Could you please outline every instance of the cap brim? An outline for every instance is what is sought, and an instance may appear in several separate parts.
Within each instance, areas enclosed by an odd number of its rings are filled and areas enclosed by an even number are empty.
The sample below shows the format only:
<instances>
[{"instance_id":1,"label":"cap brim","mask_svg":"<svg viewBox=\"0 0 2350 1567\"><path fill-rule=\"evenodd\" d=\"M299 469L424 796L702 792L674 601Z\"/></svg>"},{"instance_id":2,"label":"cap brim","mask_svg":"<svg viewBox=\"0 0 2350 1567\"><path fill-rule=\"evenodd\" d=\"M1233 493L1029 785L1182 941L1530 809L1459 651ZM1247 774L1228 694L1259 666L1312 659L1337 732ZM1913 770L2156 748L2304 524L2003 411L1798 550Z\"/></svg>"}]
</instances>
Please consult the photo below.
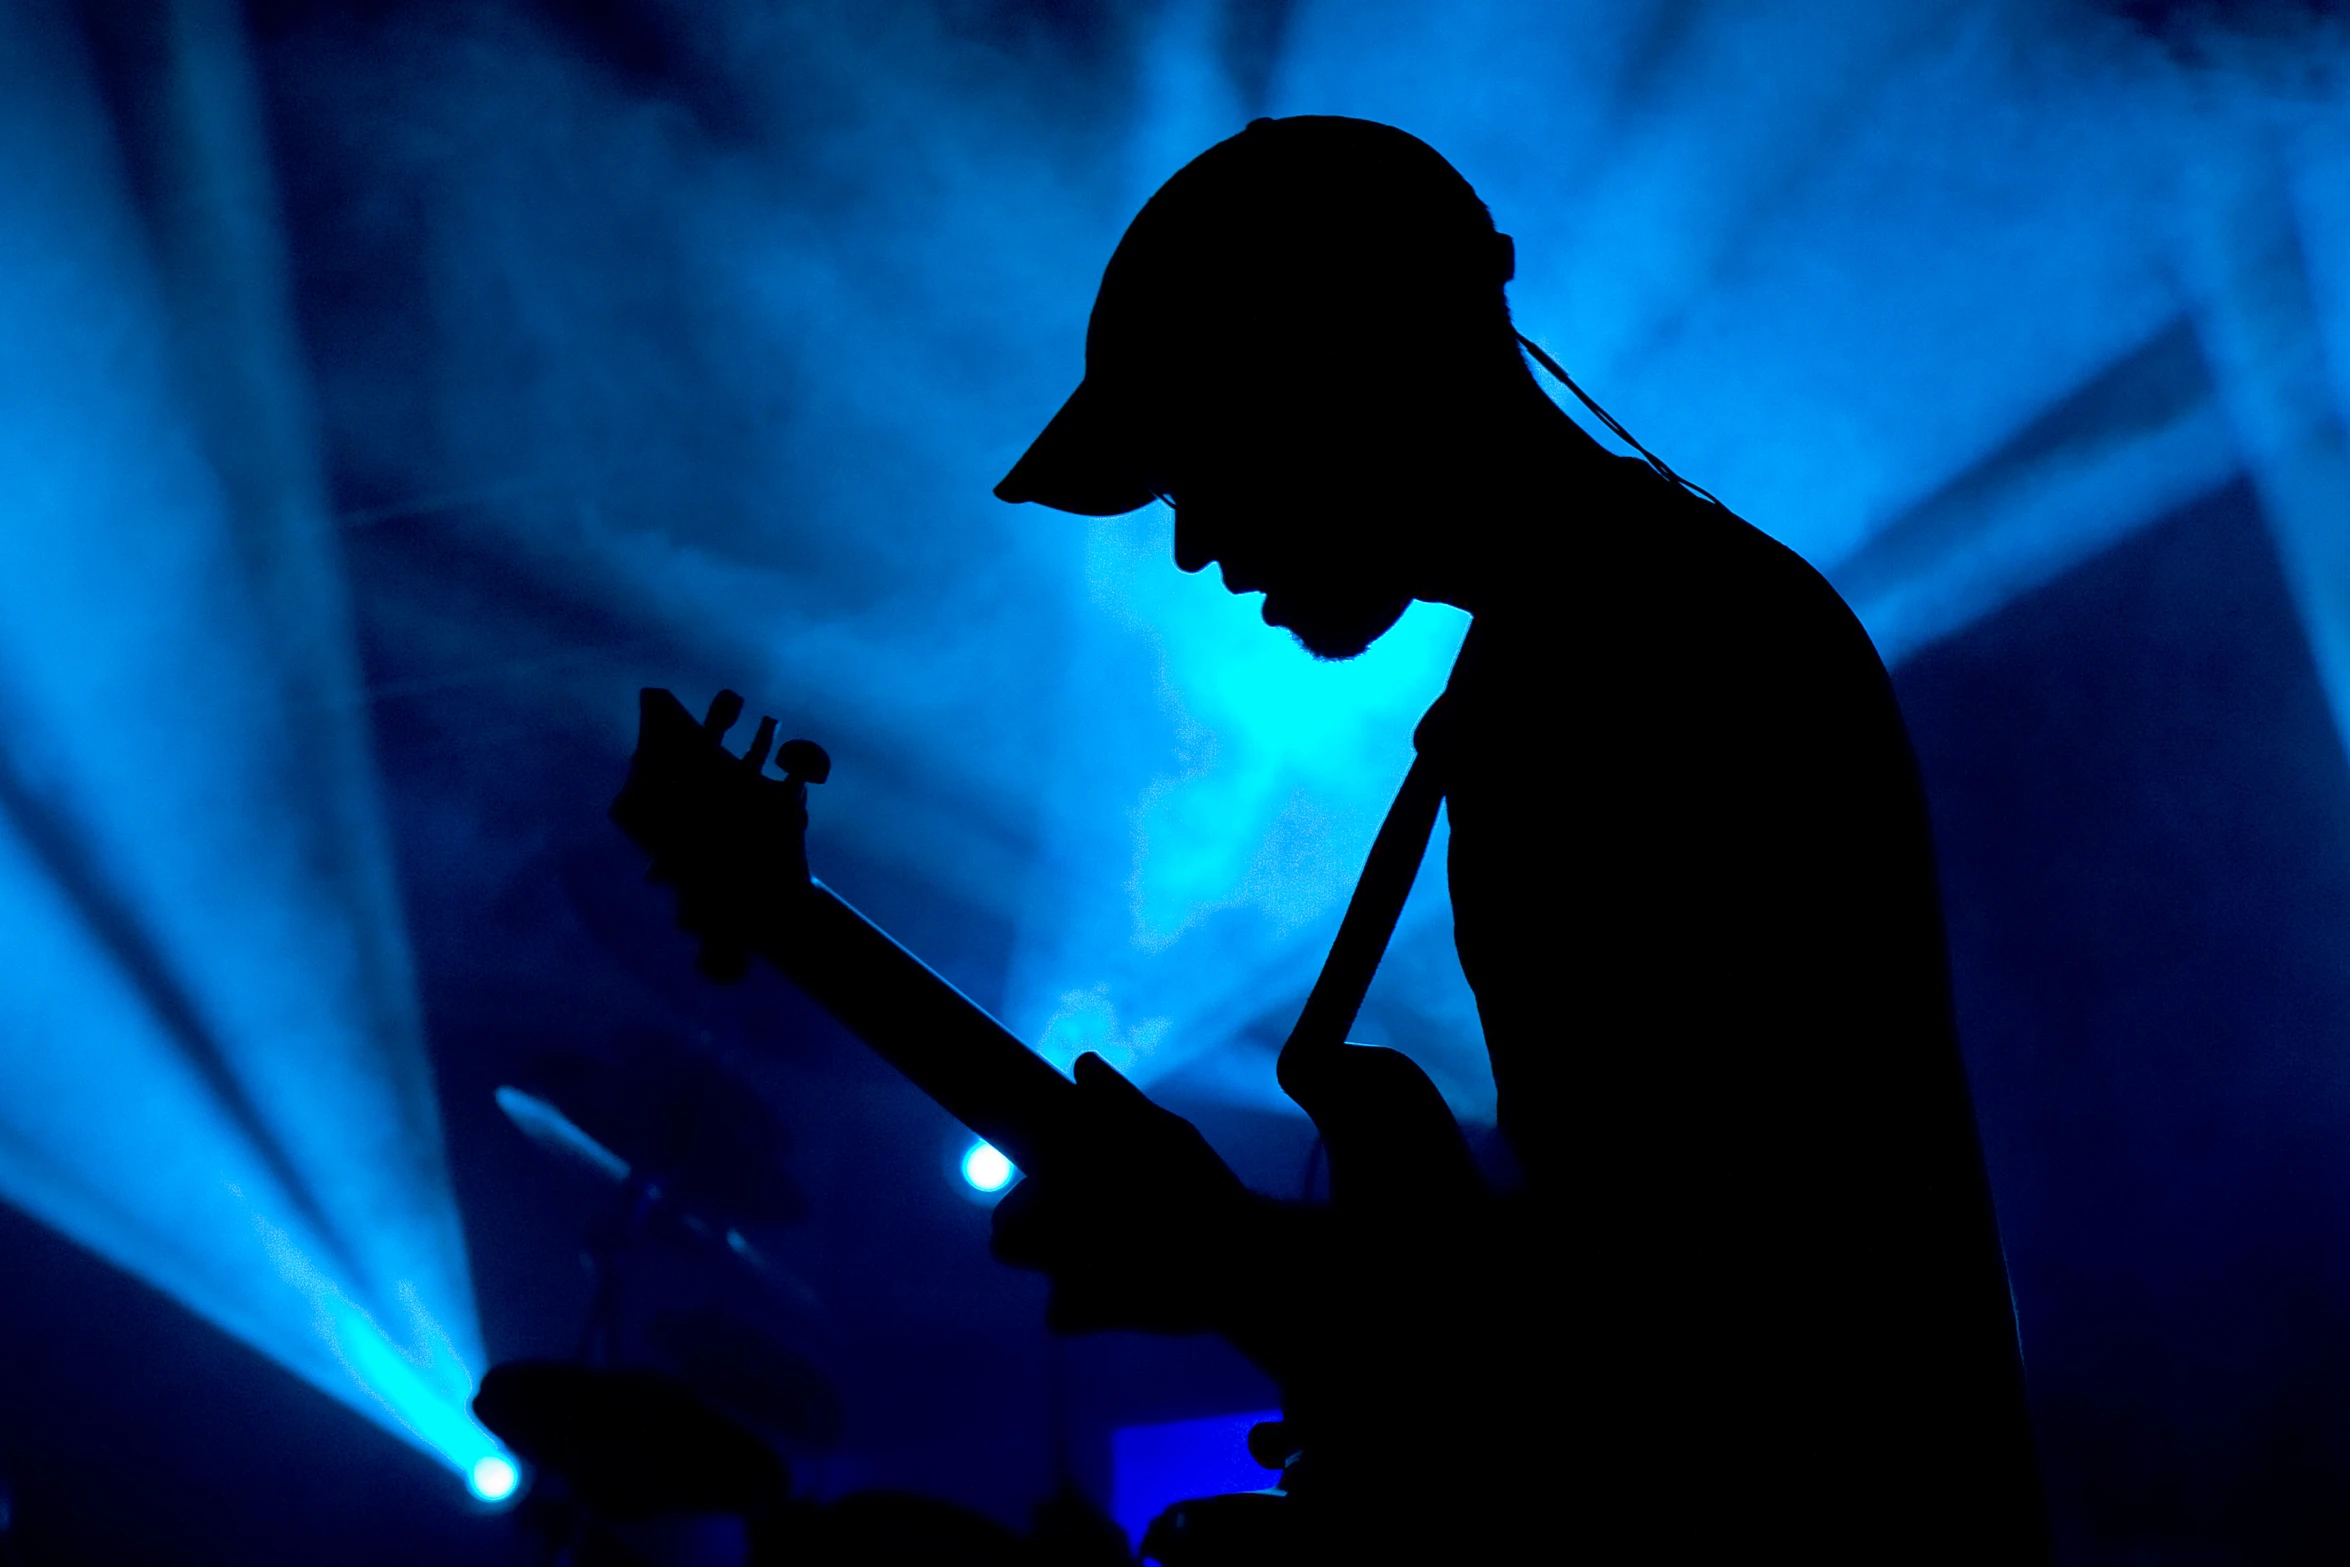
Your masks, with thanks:
<instances>
[{"instance_id":1,"label":"cap brim","mask_svg":"<svg viewBox=\"0 0 2350 1567\"><path fill-rule=\"evenodd\" d=\"M1005 502L1032 502L1077 515L1110 516L1132 511L1157 498L1157 492L1146 479L1136 440L1127 422L1117 417L1099 388L1090 378L1079 386L992 493Z\"/></svg>"}]
</instances>

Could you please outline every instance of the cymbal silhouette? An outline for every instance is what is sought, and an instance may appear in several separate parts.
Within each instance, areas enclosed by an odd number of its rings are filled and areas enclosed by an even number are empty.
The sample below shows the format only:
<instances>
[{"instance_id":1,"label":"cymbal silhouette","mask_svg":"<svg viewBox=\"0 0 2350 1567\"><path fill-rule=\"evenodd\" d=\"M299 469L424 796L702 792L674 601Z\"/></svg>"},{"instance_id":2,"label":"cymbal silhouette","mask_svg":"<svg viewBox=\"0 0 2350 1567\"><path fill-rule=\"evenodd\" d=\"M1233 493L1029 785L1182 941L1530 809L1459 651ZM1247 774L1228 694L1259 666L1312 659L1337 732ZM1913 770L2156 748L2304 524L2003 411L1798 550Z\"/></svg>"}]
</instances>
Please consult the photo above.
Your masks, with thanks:
<instances>
[{"instance_id":1,"label":"cymbal silhouette","mask_svg":"<svg viewBox=\"0 0 2350 1567\"><path fill-rule=\"evenodd\" d=\"M626 1030L616 1036L612 1057L574 1053L548 1055L534 1062L523 1086L556 1108L566 1120L688 1209L752 1225L790 1223L806 1216L805 1199L779 1161L789 1142L782 1123L753 1091L679 1038L650 1030Z\"/></svg>"},{"instance_id":2,"label":"cymbal silhouette","mask_svg":"<svg viewBox=\"0 0 2350 1567\"><path fill-rule=\"evenodd\" d=\"M766 1445L732 1420L709 1408L676 1380L650 1371L588 1367L564 1362L520 1361L493 1366L483 1378L472 1407L484 1425L532 1465L562 1477L584 1504L614 1517L670 1512L748 1513L783 1499L790 1487L786 1467Z\"/></svg>"},{"instance_id":3,"label":"cymbal silhouette","mask_svg":"<svg viewBox=\"0 0 2350 1567\"><path fill-rule=\"evenodd\" d=\"M756 1324L713 1307L695 1312L660 1312L649 1329L648 1340L692 1390L711 1403L771 1432L819 1448L828 1447L838 1438L842 1415L840 1401L828 1378L805 1357Z\"/></svg>"}]
</instances>

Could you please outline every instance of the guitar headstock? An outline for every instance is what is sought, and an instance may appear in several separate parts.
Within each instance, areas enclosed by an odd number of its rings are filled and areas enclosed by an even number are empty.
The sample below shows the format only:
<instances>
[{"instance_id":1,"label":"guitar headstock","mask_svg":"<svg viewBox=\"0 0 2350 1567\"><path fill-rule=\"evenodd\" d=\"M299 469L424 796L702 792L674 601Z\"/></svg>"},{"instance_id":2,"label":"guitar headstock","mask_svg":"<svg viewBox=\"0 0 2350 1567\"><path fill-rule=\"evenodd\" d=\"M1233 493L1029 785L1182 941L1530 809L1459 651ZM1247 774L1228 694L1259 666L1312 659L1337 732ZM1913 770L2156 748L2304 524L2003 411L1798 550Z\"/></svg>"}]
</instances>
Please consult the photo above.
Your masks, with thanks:
<instances>
[{"instance_id":1,"label":"guitar headstock","mask_svg":"<svg viewBox=\"0 0 2350 1567\"><path fill-rule=\"evenodd\" d=\"M748 749L739 756L726 750L722 741L743 711L743 699L723 690L700 721L668 690L648 687L640 695L640 733L625 783L611 808L611 818L651 859L649 879L676 887L679 926L701 939L698 966L710 977L728 982L742 977L750 957L788 918L794 894L810 882L805 852L806 785L825 781L830 758L810 740L789 740L774 755L785 776L774 778L765 771L777 728L774 718L762 717Z\"/></svg>"}]
</instances>

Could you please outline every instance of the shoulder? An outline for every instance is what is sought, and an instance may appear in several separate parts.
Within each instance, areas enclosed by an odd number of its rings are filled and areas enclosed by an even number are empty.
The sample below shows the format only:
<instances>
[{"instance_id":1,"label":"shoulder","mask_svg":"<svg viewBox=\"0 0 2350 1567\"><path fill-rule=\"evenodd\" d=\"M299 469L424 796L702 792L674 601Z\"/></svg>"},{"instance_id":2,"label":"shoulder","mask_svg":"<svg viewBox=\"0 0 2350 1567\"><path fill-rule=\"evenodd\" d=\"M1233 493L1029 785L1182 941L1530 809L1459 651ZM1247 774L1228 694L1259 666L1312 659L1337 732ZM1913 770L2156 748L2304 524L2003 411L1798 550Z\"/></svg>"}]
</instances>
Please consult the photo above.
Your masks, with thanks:
<instances>
[{"instance_id":1,"label":"shoulder","mask_svg":"<svg viewBox=\"0 0 2350 1567\"><path fill-rule=\"evenodd\" d=\"M1515 747L1547 747L1559 733L1620 736L1627 744L1675 749L1732 740L1728 731L1784 731L1774 735L1744 734L1739 745L1766 739L1769 750L1814 739L1819 727L1879 729L1894 715L1890 682L1867 632L1827 580L1797 553L1733 513L1670 484L1636 459L1623 459L1564 499L1556 516L1530 518L1525 592L1478 615L1446 693L1418 736L1424 750L1451 738L1474 747L1505 735Z\"/></svg>"},{"instance_id":2,"label":"shoulder","mask_svg":"<svg viewBox=\"0 0 2350 1567\"><path fill-rule=\"evenodd\" d=\"M1850 722L1855 708L1890 711L1893 696L1885 667L1867 631L1834 587L1802 555L1724 507L1702 500L1637 464L1641 471L1625 475L1626 500L1619 516L1627 575L1640 579L1640 590L1627 595L1637 614L1670 624L1678 647L1664 661L1711 671L1709 682L1725 701L1758 714L1800 709L1839 712Z\"/></svg>"},{"instance_id":3,"label":"shoulder","mask_svg":"<svg viewBox=\"0 0 2350 1567\"><path fill-rule=\"evenodd\" d=\"M1639 472L1624 475L1622 522L1628 525L1627 551L1660 579L1672 582L1689 607L1684 618L1691 633L1703 638L1709 627L1693 622L1696 614L1710 612L1720 625L1747 636L1766 631L1772 639L1814 643L1882 667L1864 629L1828 580L1797 552L1723 506L1698 498L1635 462Z\"/></svg>"},{"instance_id":4,"label":"shoulder","mask_svg":"<svg viewBox=\"0 0 2350 1567\"><path fill-rule=\"evenodd\" d=\"M1741 667L1792 659L1843 664L1882 675L1882 665L1865 630L1832 585L1804 557L1723 506L1702 499L1663 478L1637 458L1620 458L1581 479L1563 494L1554 514L1526 519L1522 589L1478 617L1462 672L1490 683L1541 677L1549 669L1717 659Z\"/></svg>"}]
</instances>

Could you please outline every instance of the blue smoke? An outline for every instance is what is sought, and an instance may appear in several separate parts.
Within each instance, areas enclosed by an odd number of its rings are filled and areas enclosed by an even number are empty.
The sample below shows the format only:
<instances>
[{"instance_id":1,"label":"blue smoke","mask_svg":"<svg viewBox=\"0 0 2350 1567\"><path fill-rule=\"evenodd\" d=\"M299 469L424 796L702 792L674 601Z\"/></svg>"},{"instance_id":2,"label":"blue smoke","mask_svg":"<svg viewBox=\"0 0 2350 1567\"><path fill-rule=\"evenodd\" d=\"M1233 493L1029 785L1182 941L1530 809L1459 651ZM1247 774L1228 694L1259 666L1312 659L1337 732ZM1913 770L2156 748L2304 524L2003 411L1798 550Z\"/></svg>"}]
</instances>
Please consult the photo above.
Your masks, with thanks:
<instances>
[{"instance_id":1,"label":"blue smoke","mask_svg":"<svg viewBox=\"0 0 2350 1567\"><path fill-rule=\"evenodd\" d=\"M443 22L297 33L271 60L291 135L328 144L381 210L334 233L375 276L409 279L392 307L329 307L330 330L399 331L419 371L390 385L365 353L325 365L333 445L370 528L457 528L511 571L642 635L642 648L489 619L411 580L372 587L370 607L397 644L440 642L419 677L494 689L623 741L629 684L730 680L844 757L817 810L816 856L854 898L858 862L889 869L1014 931L1010 967L957 972L1056 1060L1099 1047L1142 1076L1276 1103L1262 1053L1302 990L1460 626L1424 608L1356 667L1316 668L1214 588L1167 572L1163 517L1092 523L995 505L986 491L1075 381L1090 289L1127 213L1181 160L1257 112L1348 112L1402 123L1450 154L1518 240L1517 315L1654 447L1840 580L1892 659L1968 623L2241 470L2236 424L2210 367L2204 302L2183 280L2181 158L2211 140L2212 106L2275 96L2255 74L2194 76L2132 27L2089 10L1918 6L1295 5L1237 50L1251 7L1170 0L1085 31L915 8L716 7L620 42L509 6ZM1467 1115L1491 1113L1472 1012L1447 959L1442 878L1429 877L1362 1027L1423 1053Z\"/></svg>"}]
</instances>

